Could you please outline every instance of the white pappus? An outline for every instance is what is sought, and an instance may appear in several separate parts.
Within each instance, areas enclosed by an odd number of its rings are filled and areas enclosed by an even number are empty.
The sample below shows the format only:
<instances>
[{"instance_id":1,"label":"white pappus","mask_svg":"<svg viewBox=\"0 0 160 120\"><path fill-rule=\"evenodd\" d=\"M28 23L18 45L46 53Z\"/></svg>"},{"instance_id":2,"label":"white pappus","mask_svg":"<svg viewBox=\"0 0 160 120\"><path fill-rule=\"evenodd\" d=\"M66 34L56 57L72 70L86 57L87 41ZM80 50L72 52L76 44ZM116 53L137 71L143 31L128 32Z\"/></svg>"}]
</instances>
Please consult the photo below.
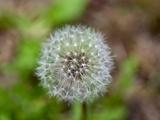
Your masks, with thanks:
<instances>
[{"instance_id":1,"label":"white pappus","mask_svg":"<svg viewBox=\"0 0 160 120\"><path fill-rule=\"evenodd\" d=\"M40 78L42 86L47 89L47 91L50 96L54 96L60 101L64 100L69 102L78 101L82 102L87 101L92 101L105 93L107 89L107 85L110 83L111 77L110 73L113 66L113 62L110 53L111 53L110 49L106 43L104 36L100 33L89 27L83 26L71 26L67 25L61 29L56 30L47 40L43 45L41 56L38 62L38 66L36 69L36 75Z\"/></svg>"}]
</instances>

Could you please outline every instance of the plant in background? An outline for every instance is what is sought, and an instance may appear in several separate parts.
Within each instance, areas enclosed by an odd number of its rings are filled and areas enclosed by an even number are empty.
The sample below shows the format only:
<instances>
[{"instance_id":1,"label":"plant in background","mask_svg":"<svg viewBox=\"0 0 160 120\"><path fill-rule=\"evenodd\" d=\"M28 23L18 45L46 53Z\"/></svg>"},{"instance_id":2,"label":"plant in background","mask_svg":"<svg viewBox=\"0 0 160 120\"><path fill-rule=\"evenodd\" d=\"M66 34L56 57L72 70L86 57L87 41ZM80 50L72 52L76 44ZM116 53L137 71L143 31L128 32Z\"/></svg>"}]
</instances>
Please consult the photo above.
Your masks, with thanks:
<instances>
[{"instance_id":1,"label":"plant in background","mask_svg":"<svg viewBox=\"0 0 160 120\"><path fill-rule=\"evenodd\" d=\"M112 59L110 55L111 52L109 47L105 43L103 35L91 28L83 26L65 26L64 28L56 30L50 37L47 42L43 44L43 48L40 60L38 61L39 65L36 70L36 74L40 79L43 87L47 89L49 95L57 97L58 100L61 101L63 100L71 103L74 101L78 101L82 102L87 101L91 101L98 97L106 92L106 88L109 83L111 79L110 72L112 68L113 64Z\"/></svg>"}]
</instances>

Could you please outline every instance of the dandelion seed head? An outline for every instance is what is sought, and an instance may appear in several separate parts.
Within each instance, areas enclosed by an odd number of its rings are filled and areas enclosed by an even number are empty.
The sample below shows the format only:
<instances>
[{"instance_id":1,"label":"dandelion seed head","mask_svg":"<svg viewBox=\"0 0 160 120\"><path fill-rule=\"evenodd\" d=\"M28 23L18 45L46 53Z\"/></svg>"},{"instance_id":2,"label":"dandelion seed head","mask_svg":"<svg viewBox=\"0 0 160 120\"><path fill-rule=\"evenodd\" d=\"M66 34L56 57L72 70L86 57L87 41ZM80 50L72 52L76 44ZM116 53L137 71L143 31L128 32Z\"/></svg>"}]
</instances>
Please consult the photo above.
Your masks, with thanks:
<instances>
[{"instance_id":1,"label":"dandelion seed head","mask_svg":"<svg viewBox=\"0 0 160 120\"><path fill-rule=\"evenodd\" d=\"M64 28L56 30L50 37L43 46L41 57L38 63L39 65L36 70L37 75L40 79L43 87L47 89L48 94L51 96L55 96L60 101L65 100L63 101L68 101L71 103L74 101L81 101L79 102L88 101L92 101L102 95L106 92L107 86L110 82L111 78L110 74L113 64L112 58L110 55L110 50L107 44L104 44L105 39L100 33L91 28L83 26L65 26Z\"/></svg>"}]
</instances>

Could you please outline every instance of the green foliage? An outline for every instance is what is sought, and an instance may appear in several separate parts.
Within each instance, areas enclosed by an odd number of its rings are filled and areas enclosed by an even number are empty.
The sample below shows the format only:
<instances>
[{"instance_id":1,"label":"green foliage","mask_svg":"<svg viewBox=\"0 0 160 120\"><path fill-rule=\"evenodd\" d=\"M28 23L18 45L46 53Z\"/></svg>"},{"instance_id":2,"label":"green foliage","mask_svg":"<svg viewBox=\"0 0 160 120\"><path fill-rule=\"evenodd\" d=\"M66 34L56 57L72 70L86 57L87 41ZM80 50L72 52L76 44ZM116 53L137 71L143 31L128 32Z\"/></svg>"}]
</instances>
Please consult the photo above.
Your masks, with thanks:
<instances>
[{"instance_id":1,"label":"green foliage","mask_svg":"<svg viewBox=\"0 0 160 120\"><path fill-rule=\"evenodd\" d=\"M82 15L83 12L85 7L86 7L87 0L56 0L55 4L52 5L44 15L43 17L47 22L47 24L51 24L56 25L61 24L65 22L68 22L74 20L78 18Z\"/></svg>"},{"instance_id":2,"label":"green foliage","mask_svg":"<svg viewBox=\"0 0 160 120\"><path fill-rule=\"evenodd\" d=\"M75 102L72 109L72 114L73 114L72 116L72 120L79 120L81 117L82 112L81 114L82 108L81 103L79 103Z\"/></svg>"},{"instance_id":3,"label":"green foliage","mask_svg":"<svg viewBox=\"0 0 160 120\"><path fill-rule=\"evenodd\" d=\"M121 68L120 72L121 70L121 72L118 83L119 86L118 87L119 90L117 90L123 94L126 94L132 91L133 89L134 84L134 80L136 76L135 76L138 69L139 64L138 61L135 56L133 56L129 57L122 65Z\"/></svg>"},{"instance_id":4,"label":"green foliage","mask_svg":"<svg viewBox=\"0 0 160 120\"><path fill-rule=\"evenodd\" d=\"M11 25L12 27L13 23L11 19L10 19L6 16L0 16L0 21L1 25L0 26L0 30L7 30Z\"/></svg>"},{"instance_id":5,"label":"green foliage","mask_svg":"<svg viewBox=\"0 0 160 120\"><path fill-rule=\"evenodd\" d=\"M37 61L38 55L40 48L40 42L33 40L24 40L26 41L21 41L23 42L19 44L22 44L19 46L17 56L15 61L14 66L20 74L24 78L25 75L27 77L31 71L32 73L34 69Z\"/></svg>"},{"instance_id":6,"label":"green foliage","mask_svg":"<svg viewBox=\"0 0 160 120\"><path fill-rule=\"evenodd\" d=\"M98 120L96 119L101 120L124 120L125 118L126 112L126 108L123 106L119 107L121 106L118 107L111 110L102 110L104 111L100 110L102 111L98 113L96 113L93 115L91 120ZM95 115L96 114L98 115Z\"/></svg>"}]
</instances>

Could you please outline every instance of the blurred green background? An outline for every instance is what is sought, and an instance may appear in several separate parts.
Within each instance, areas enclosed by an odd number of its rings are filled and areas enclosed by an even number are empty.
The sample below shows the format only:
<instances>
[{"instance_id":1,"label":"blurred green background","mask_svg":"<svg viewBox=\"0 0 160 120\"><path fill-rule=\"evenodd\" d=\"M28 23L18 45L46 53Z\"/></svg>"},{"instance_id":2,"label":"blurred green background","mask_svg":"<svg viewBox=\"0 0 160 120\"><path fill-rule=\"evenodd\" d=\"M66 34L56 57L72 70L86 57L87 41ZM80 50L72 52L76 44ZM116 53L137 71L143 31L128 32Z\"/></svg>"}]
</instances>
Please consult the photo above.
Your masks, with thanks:
<instances>
[{"instance_id":1,"label":"blurred green background","mask_svg":"<svg viewBox=\"0 0 160 120\"><path fill-rule=\"evenodd\" d=\"M40 50L40 46L47 36L57 28L67 24L71 24L75 25L80 24L90 26L100 31L107 36L107 42L111 48L115 63L115 68L112 72L113 80L108 89L108 91L105 96L98 99L88 105L88 120L160 120L160 39L160 11L159 13L160 4L160 0L77 0L0 0L0 120L80 120L81 116L81 105L77 103L70 105L64 102L59 102L54 98L50 98L46 95L46 91L39 85L39 81L34 74L34 71Z\"/></svg>"}]
</instances>

